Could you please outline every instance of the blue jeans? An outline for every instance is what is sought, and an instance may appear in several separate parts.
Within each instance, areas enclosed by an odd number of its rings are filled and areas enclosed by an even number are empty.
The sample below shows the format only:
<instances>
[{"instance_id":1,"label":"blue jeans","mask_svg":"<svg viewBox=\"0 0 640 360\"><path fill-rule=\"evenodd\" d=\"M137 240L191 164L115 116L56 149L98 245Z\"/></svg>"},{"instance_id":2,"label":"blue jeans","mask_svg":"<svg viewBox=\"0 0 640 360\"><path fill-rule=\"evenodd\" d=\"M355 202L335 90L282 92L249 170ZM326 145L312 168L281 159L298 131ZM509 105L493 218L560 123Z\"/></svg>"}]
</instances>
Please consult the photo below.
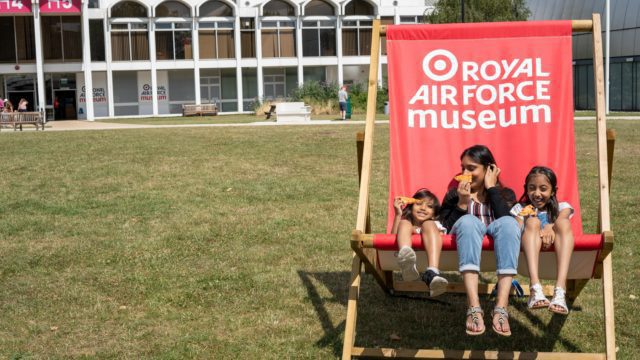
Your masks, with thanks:
<instances>
[{"instance_id":1,"label":"blue jeans","mask_svg":"<svg viewBox=\"0 0 640 360\"><path fill-rule=\"evenodd\" d=\"M459 271L479 271L483 236L490 235L494 241L494 251L496 259L497 275L513 275L517 274L517 265L520 248L521 230L515 218L508 216L504 216L492 222L489 226L485 226L483 222L473 215L467 214L457 220L452 229L451 233L456 236L457 249L459 262Z\"/></svg>"}]
</instances>

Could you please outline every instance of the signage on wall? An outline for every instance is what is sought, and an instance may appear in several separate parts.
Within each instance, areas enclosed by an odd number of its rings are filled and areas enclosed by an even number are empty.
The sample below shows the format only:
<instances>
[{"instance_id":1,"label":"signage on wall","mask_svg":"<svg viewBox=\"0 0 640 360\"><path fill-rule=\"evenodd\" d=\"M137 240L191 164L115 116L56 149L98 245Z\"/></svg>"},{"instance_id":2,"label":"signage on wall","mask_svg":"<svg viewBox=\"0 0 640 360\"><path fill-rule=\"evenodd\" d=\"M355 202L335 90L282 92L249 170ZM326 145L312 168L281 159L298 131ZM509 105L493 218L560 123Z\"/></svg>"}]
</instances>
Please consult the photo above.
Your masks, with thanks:
<instances>
[{"instance_id":1,"label":"signage on wall","mask_svg":"<svg viewBox=\"0 0 640 360\"><path fill-rule=\"evenodd\" d=\"M101 87L99 88L93 88L93 102L96 103L106 103L107 101L106 92L105 88ZM82 89L81 92L79 96L79 102L81 103L85 103L86 101L86 87L82 85Z\"/></svg>"},{"instance_id":2,"label":"signage on wall","mask_svg":"<svg viewBox=\"0 0 640 360\"><path fill-rule=\"evenodd\" d=\"M32 9L31 0L0 0L0 13L31 13Z\"/></svg>"},{"instance_id":3,"label":"signage on wall","mask_svg":"<svg viewBox=\"0 0 640 360\"><path fill-rule=\"evenodd\" d=\"M39 7L41 13L81 13L81 0L41 0Z\"/></svg>"},{"instance_id":4,"label":"signage on wall","mask_svg":"<svg viewBox=\"0 0 640 360\"><path fill-rule=\"evenodd\" d=\"M142 101L152 101L152 97L151 90L152 88L150 84L144 84L142 88L142 92L141 92L139 97L141 102ZM167 99L167 94L166 87L161 85L157 87L157 99L160 101L166 101Z\"/></svg>"}]
</instances>

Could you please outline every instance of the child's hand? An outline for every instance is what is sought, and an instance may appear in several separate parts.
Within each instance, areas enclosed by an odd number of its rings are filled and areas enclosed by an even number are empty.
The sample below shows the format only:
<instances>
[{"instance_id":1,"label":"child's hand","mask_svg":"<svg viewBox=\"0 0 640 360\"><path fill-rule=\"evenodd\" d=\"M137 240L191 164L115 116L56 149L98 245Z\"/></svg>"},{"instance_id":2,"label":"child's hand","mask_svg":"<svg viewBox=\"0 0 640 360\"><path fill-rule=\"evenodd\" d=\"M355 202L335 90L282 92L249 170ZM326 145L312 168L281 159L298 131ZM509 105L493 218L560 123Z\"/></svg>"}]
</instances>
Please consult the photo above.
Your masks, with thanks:
<instances>
[{"instance_id":1,"label":"child's hand","mask_svg":"<svg viewBox=\"0 0 640 360\"><path fill-rule=\"evenodd\" d=\"M552 224L548 224L544 226L544 227L540 232L540 236L542 240L542 247L545 251L547 249L554 243L555 239L555 231L553 230L553 226Z\"/></svg>"},{"instance_id":2,"label":"child's hand","mask_svg":"<svg viewBox=\"0 0 640 360\"><path fill-rule=\"evenodd\" d=\"M394 205L394 208L395 216L400 216L402 212L402 207L404 204L401 198L402 197L395 197L393 205Z\"/></svg>"}]
</instances>

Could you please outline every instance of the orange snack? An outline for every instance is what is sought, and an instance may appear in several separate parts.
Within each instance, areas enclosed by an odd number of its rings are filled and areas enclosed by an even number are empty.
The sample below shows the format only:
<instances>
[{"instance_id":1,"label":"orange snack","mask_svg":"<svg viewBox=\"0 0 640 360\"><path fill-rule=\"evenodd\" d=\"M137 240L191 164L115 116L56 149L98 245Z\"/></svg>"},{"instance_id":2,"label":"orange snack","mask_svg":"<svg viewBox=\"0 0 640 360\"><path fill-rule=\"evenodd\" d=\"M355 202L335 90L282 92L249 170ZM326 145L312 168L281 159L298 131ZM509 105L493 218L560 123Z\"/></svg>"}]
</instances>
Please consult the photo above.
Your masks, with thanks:
<instances>
[{"instance_id":1,"label":"orange snack","mask_svg":"<svg viewBox=\"0 0 640 360\"><path fill-rule=\"evenodd\" d=\"M529 216L534 215L537 213L532 205L528 205L522 209L519 213L518 215L521 216Z\"/></svg>"},{"instance_id":2,"label":"orange snack","mask_svg":"<svg viewBox=\"0 0 640 360\"><path fill-rule=\"evenodd\" d=\"M418 202L420 200L410 197L408 197L400 196L401 201L406 205L410 204L414 204Z\"/></svg>"},{"instance_id":3,"label":"orange snack","mask_svg":"<svg viewBox=\"0 0 640 360\"><path fill-rule=\"evenodd\" d=\"M471 182L472 180L472 175L470 174L462 174L455 176L454 179L459 182L465 181L466 182Z\"/></svg>"}]
</instances>

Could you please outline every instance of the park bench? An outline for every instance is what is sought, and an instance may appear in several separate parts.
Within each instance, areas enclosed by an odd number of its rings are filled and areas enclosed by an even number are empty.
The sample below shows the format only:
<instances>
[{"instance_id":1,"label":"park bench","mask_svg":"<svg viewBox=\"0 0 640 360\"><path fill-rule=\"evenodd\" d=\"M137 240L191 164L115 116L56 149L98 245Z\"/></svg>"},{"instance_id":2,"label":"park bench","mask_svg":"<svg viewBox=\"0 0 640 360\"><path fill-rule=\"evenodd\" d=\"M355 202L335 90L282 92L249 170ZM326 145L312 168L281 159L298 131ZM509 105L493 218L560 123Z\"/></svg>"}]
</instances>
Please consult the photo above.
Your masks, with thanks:
<instances>
[{"instance_id":1,"label":"park bench","mask_svg":"<svg viewBox=\"0 0 640 360\"><path fill-rule=\"evenodd\" d=\"M277 122L289 122L306 121L310 121L311 107L304 104L304 102L284 102L276 104L276 110Z\"/></svg>"},{"instance_id":2,"label":"park bench","mask_svg":"<svg viewBox=\"0 0 640 360\"><path fill-rule=\"evenodd\" d=\"M194 104L182 104L182 116L201 115L199 116L206 115L218 115L218 108L216 104L202 104L198 105Z\"/></svg>"},{"instance_id":3,"label":"park bench","mask_svg":"<svg viewBox=\"0 0 640 360\"><path fill-rule=\"evenodd\" d=\"M0 129L6 126L6 127L13 126L14 132L18 127L21 131L23 130L22 125L27 124L33 124L37 131L40 127L44 131L44 114L40 112L14 112L10 113L0 113Z\"/></svg>"}]
</instances>

